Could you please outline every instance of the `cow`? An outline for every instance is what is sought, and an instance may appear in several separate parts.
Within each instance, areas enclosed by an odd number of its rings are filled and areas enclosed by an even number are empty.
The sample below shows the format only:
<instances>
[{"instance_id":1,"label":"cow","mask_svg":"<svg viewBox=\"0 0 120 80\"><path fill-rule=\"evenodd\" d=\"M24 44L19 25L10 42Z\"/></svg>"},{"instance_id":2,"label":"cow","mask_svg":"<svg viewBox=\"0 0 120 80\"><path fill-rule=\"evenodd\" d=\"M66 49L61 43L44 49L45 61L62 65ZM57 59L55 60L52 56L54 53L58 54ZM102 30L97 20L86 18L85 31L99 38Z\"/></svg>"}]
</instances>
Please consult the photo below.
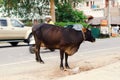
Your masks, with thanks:
<instances>
[{"instance_id":1,"label":"cow","mask_svg":"<svg viewBox=\"0 0 120 80\"><path fill-rule=\"evenodd\" d=\"M80 31L74 30L76 29L68 28L60 27L55 25L43 23L38 25L33 26L32 31L35 41L36 46L35 49L36 61L41 63L45 63L44 62L41 57L40 54L40 45L42 44L46 45L44 46L50 49L59 49L60 51L60 69L63 70L64 70L63 61L65 55L65 66L68 70L70 68L68 64L68 56L70 56L74 54L79 48L80 44L84 41L86 41L95 42L95 38L92 35L90 30L89 29L85 29L85 28Z\"/></svg>"}]
</instances>

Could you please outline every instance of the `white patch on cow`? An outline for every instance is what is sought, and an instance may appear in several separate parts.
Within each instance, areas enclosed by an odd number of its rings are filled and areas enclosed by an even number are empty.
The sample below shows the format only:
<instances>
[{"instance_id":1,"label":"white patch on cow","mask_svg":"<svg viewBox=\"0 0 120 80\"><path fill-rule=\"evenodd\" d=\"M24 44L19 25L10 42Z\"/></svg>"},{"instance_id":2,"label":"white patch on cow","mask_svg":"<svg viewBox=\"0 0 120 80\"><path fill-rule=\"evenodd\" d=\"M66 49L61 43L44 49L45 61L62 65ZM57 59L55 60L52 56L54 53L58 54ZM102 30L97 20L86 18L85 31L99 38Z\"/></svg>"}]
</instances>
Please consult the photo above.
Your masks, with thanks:
<instances>
[{"instance_id":1,"label":"white patch on cow","mask_svg":"<svg viewBox=\"0 0 120 80\"><path fill-rule=\"evenodd\" d=\"M72 28L78 31L82 31L83 25L81 24L74 24Z\"/></svg>"},{"instance_id":2,"label":"white patch on cow","mask_svg":"<svg viewBox=\"0 0 120 80\"><path fill-rule=\"evenodd\" d=\"M69 56L73 55L76 51L77 53L78 48L76 47L68 47L65 51Z\"/></svg>"}]
</instances>

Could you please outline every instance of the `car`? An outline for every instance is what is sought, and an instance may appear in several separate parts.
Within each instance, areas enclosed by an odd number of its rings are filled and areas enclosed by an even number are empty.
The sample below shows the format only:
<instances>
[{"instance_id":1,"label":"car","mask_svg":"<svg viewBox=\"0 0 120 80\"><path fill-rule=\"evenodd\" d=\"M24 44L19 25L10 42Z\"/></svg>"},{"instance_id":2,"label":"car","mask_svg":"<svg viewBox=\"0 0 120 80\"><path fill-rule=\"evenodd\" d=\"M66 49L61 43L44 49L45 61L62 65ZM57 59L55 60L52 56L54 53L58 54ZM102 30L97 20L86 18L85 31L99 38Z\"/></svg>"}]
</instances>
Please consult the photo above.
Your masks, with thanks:
<instances>
[{"instance_id":1,"label":"car","mask_svg":"<svg viewBox=\"0 0 120 80\"><path fill-rule=\"evenodd\" d=\"M7 42L11 44L13 46L18 46L16 45L20 42L24 42L29 44L30 40L32 37L32 27L28 26L26 26L19 20L15 18L0 18L0 42Z\"/></svg>"}]
</instances>

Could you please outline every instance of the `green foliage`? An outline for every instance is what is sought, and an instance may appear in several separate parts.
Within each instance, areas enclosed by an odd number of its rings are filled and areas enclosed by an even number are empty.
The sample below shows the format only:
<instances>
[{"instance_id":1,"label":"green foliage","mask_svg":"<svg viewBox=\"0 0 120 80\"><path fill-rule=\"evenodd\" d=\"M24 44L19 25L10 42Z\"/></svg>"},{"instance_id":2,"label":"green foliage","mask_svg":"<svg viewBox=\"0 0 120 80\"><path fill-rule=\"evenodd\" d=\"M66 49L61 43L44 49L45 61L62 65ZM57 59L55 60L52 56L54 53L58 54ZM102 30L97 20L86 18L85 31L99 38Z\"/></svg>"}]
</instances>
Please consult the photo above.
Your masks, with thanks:
<instances>
[{"instance_id":1,"label":"green foliage","mask_svg":"<svg viewBox=\"0 0 120 80\"><path fill-rule=\"evenodd\" d=\"M32 26L33 25L32 21L26 21L25 24L25 26Z\"/></svg>"},{"instance_id":2,"label":"green foliage","mask_svg":"<svg viewBox=\"0 0 120 80\"><path fill-rule=\"evenodd\" d=\"M3 4L3 0L0 0L0 4Z\"/></svg>"},{"instance_id":3,"label":"green foliage","mask_svg":"<svg viewBox=\"0 0 120 80\"><path fill-rule=\"evenodd\" d=\"M86 18L86 17L83 13L82 11L78 11L73 9L69 3L65 3L67 4L58 4L57 7L56 14L56 18L57 20L55 21L62 22L76 22L74 23L78 22L76 23L83 22L84 22Z\"/></svg>"},{"instance_id":4,"label":"green foliage","mask_svg":"<svg viewBox=\"0 0 120 80\"><path fill-rule=\"evenodd\" d=\"M76 23L73 22L56 22L55 25L57 25L61 27L63 27L67 25L74 24Z\"/></svg>"},{"instance_id":5,"label":"green foliage","mask_svg":"<svg viewBox=\"0 0 120 80\"><path fill-rule=\"evenodd\" d=\"M78 22L80 23L74 22L56 22L55 25L62 27L64 27L68 25L77 24L82 24L84 26L82 27L88 28L92 28L90 25L84 22Z\"/></svg>"},{"instance_id":6,"label":"green foliage","mask_svg":"<svg viewBox=\"0 0 120 80\"><path fill-rule=\"evenodd\" d=\"M58 22L65 22L70 21L71 18L70 17L72 16L71 11L72 13L72 8L70 4L65 4L61 5L63 4L58 4L57 7L56 14L56 18ZM68 16L68 14L69 14L69 15Z\"/></svg>"},{"instance_id":7,"label":"green foliage","mask_svg":"<svg viewBox=\"0 0 120 80\"><path fill-rule=\"evenodd\" d=\"M25 17L27 19L32 11L31 10L33 7L33 3L35 2L28 0L3 0L3 1L2 5L3 4L5 8L4 11L5 13L6 11L7 15L5 15L10 17L11 15L11 14L16 16L20 16L21 18ZM2 0L1 0L1 1L2 1Z\"/></svg>"},{"instance_id":8,"label":"green foliage","mask_svg":"<svg viewBox=\"0 0 120 80\"><path fill-rule=\"evenodd\" d=\"M41 6L40 8L39 6L40 4L39 3L43 1L44 2L47 1L51 1L49 0L42 0L42 1L40 0L34 0L36 1L32 0L0 0L0 4L1 3L3 4L5 8L5 12L9 15L6 16L11 16L11 14L12 14L19 17L29 19L29 15L31 18L31 16L33 17L35 13L39 13L39 15L42 15L41 11L42 12ZM84 18L83 12L78 12L80 11L73 10L73 6L74 2L76 5L77 3L83 1L81 0L54 0L56 5L55 6L57 7L56 11L56 15L57 21L62 22L78 22L85 21L83 20ZM37 3L35 2L37 1Z\"/></svg>"},{"instance_id":9,"label":"green foliage","mask_svg":"<svg viewBox=\"0 0 120 80\"><path fill-rule=\"evenodd\" d=\"M83 12L81 11L73 10L72 13L72 19L73 17L72 21L75 22L84 22L86 18Z\"/></svg>"},{"instance_id":10,"label":"green foliage","mask_svg":"<svg viewBox=\"0 0 120 80\"><path fill-rule=\"evenodd\" d=\"M55 4L62 3L60 4L66 3L70 3L72 5L77 4L77 3L85 1L86 0L54 0L55 2Z\"/></svg>"},{"instance_id":11,"label":"green foliage","mask_svg":"<svg viewBox=\"0 0 120 80\"><path fill-rule=\"evenodd\" d=\"M3 0L3 3L2 4L4 5L5 9L4 11L7 12L8 15L6 16L10 16L11 12L10 11L12 10L16 12L17 11L15 11L18 7L17 3L19 3L19 0ZM12 13L13 15L13 12ZM1 1L2 1L2 0L1 0Z\"/></svg>"}]
</instances>

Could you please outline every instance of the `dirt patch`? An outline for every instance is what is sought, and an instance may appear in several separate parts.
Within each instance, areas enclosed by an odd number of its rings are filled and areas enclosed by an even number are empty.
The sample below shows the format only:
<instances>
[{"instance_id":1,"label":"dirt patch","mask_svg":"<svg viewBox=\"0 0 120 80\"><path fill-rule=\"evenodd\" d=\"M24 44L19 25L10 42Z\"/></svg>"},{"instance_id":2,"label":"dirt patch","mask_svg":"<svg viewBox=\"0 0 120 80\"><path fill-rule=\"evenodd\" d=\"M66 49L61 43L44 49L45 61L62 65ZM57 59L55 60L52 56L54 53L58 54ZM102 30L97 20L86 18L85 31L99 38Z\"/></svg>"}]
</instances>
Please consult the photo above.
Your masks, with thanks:
<instances>
[{"instance_id":1,"label":"dirt patch","mask_svg":"<svg viewBox=\"0 0 120 80\"><path fill-rule=\"evenodd\" d=\"M120 61L120 55L116 54L112 54L112 55L107 56L109 55L104 56L100 57L102 56L99 57L98 55L98 57L87 60L75 62L75 64L72 64L72 69L66 69L62 71L57 69L58 70L54 70L52 74L54 75L48 77L51 77L51 79L57 79L59 77L64 77L65 76L77 74L82 72L89 71L94 69L101 68L101 67L109 65L116 62ZM74 66L77 65L76 67Z\"/></svg>"},{"instance_id":2,"label":"dirt patch","mask_svg":"<svg viewBox=\"0 0 120 80\"><path fill-rule=\"evenodd\" d=\"M66 69L61 71L59 68L59 65L58 58L53 58L49 59L49 60L48 62L47 59L45 64L41 64L34 62L35 61L29 63L17 65L11 66L7 66L6 68L0 69L2 70L2 74L0 76L0 80L56 80L62 77L68 76L71 75L79 74L83 72L91 71L91 70L100 68L104 66L106 66L113 63L120 61L120 54L118 53L114 53L112 54L101 55L97 56L99 55L93 56L91 58L91 55L88 59L88 57L79 58L79 56L75 57L78 58L74 60L73 61L74 57L70 58L72 60L69 60L69 64L71 68L72 69ZM4 71L3 69L5 69Z\"/></svg>"}]
</instances>

